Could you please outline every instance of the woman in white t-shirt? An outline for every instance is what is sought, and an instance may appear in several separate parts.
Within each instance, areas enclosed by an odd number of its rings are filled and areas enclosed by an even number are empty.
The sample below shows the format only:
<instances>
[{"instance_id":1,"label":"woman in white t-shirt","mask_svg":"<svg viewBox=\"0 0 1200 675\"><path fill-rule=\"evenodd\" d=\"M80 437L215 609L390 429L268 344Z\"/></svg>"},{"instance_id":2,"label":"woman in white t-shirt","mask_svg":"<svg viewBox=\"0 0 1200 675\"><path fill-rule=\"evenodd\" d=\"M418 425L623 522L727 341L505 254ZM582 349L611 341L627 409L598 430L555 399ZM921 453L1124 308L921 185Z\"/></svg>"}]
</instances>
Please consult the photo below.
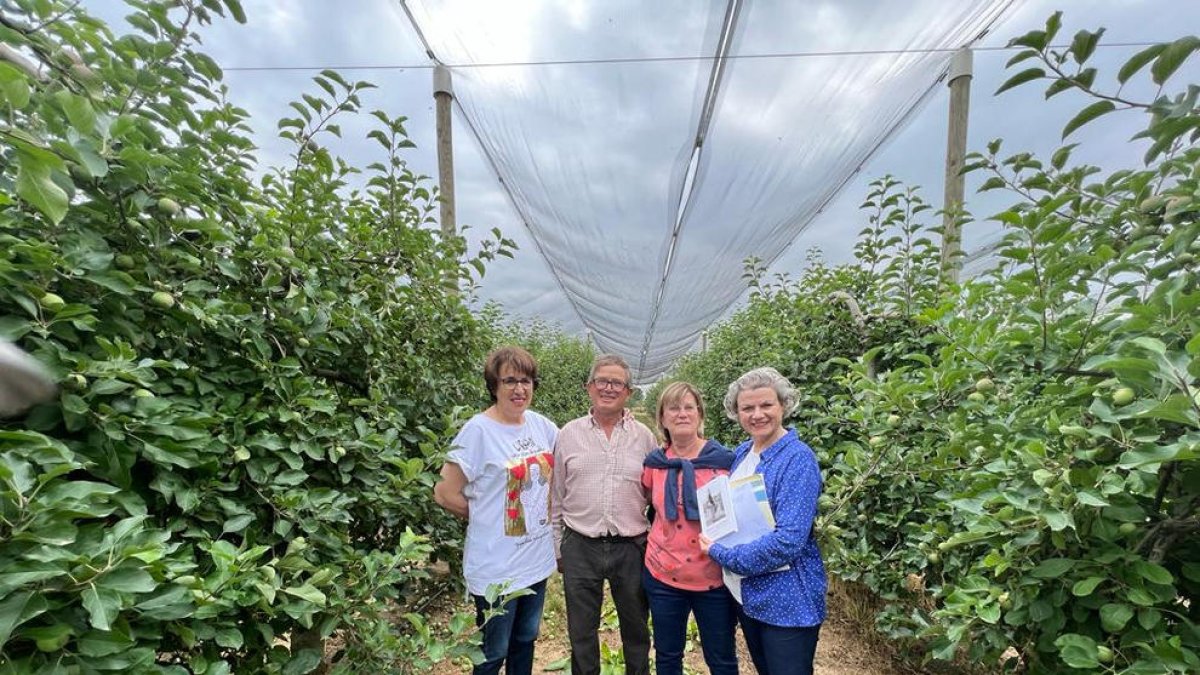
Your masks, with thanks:
<instances>
[{"instance_id":1,"label":"woman in white t-shirt","mask_svg":"<svg viewBox=\"0 0 1200 675\"><path fill-rule=\"evenodd\" d=\"M491 353L485 362L484 377L493 405L470 419L456 437L433 493L438 504L468 522L463 565L467 588L475 601L478 625L482 625L484 661L472 670L477 675L498 674L503 666L509 675L531 674L535 643L540 625L547 579L556 567L548 510L555 438L558 430L552 421L529 409L538 383L537 364L528 352L518 347L503 347ZM487 601L488 589L494 585L507 592L525 589L529 592L504 604L502 613L484 622L485 612L499 603Z\"/></svg>"}]
</instances>

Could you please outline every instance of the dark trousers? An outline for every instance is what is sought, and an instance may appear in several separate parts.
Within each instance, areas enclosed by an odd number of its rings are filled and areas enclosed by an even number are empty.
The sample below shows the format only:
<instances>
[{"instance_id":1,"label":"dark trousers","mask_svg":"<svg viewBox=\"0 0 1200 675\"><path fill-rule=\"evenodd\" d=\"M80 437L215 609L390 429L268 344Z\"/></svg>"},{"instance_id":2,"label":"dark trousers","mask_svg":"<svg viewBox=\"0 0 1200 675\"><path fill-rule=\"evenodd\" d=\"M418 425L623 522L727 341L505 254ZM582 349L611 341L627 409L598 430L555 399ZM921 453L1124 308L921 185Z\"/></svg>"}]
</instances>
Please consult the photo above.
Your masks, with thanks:
<instances>
[{"instance_id":1,"label":"dark trousers","mask_svg":"<svg viewBox=\"0 0 1200 675\"><path fill-rule=\"evenodd\" d=\"M747 616L738 605L738 615L752 660L759 675L813 675L813 664L820 626L802 627L783 627L767 624Z\"/></svg>"},{"instance_id":2,"label":"dark trousers","mask_svg":"<svg viewBox=\"0 0 1200 675\"><path fill-rule=\"evenodd\" d=\"M652 617L656 670L657 675L683 675L683 662L689 613L695 615L705 661L711 675L738 675L738 669L735 642L736 618L735 601L724 586L705 591L692 591L676 588L658 580L647 570L643 570L643 581Z\"/></svg>"},{"instance_id":3,"label":"dark trousers","mask_svg":"<svg viewBox=\"0 0 1200 675\"><path fill-rule=\"evenodd\" d=\"M476 609L476 624L482 625L484 662L474 667L473 675L496 675L504 664L507 675L531 675L533 667L535 644L539 631L545 595L546 581L544 580L527 588L533 592L505 602L503 614L494 616L484 624L484 614L490 605L484 596L472 595Z\"/></svg>"},{"instance_id":4,"label":"dark trousers","mask_svg":"<svg viewBox=\"0 0 1200 675\"><path fill-rule=\"evenodd\" d=\"M626 675L648 675L650 638L648 623L648 607L641 580L645 551L645 536L588 538L565 527L560 550L571 653L571 675L600 675L599 631L604 582L608 581L618 616Z\"/></svg>"}]
</instances>

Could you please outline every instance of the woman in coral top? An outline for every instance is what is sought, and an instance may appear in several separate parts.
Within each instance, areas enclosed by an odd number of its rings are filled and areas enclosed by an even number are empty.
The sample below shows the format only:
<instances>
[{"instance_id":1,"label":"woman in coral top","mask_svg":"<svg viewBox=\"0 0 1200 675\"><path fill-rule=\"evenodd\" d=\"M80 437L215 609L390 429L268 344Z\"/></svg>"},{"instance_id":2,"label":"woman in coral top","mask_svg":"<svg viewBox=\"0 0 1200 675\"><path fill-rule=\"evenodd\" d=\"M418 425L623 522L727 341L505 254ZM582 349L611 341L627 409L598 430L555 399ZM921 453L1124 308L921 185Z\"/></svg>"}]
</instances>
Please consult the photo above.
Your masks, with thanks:
<instances>
[{"instance_id":1,"label":"woman in coral top","mask_svg":"<svg viewBox=\"0 0 1200 675\"><path fill-rule=\"evenodd\" d=\"M704 408L699 391L692 384L677 382L666 386L657 405L657 422L666 444L648 455L644 463L642 481L656 514L648 536L643 581L651 612L657 675L681 675L689 613L695 615L706 664L713 675L738 675L735 644L736 612L734 601L723 584L721 568L699 550L701 528L696 489L719 475L728 474L734 455L719 442L703 438Z\"/></svg>"}]
</instances>

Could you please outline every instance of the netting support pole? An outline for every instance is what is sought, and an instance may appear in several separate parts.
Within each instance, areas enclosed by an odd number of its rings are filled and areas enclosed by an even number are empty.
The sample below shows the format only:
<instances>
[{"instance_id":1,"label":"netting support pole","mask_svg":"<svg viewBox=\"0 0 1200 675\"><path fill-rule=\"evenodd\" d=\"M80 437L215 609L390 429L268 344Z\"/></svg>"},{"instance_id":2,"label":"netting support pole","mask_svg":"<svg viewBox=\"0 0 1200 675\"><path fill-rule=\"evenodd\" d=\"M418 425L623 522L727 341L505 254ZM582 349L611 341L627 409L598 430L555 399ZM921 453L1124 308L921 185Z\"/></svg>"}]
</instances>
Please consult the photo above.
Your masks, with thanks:
<instances>
[{"instance_id":1,"label":"netting support pole","mask_svg":"<svg viewBox=\"0 0 1200 675\"><path fill-rule=\"evenodd\" d=\"M971 50L964 48L953 56L947 75L947 81L950 92L948 135L945 171L944 198L943 243L941 253L941 267L943 279L951 283L958 281L961 264L961 234L959 226L964 199L964 186L965 178L962 174L966 153L971 79L973 71L973 58Z\"/></svg>"},{"instance_id":2,"label":"netting support pole","mask_svg":"<svg viewBox=\"0 0 1200 675\"><path fill-rule=\"evenodd\" d=\"M456 234L456 224L453 157L452 126L452 111L453 95L450 69L439 63L433 70L433 85L436 108L436 130L440 199L440 219L443 236L448 239Z\"/></svg>"}]
</instances>

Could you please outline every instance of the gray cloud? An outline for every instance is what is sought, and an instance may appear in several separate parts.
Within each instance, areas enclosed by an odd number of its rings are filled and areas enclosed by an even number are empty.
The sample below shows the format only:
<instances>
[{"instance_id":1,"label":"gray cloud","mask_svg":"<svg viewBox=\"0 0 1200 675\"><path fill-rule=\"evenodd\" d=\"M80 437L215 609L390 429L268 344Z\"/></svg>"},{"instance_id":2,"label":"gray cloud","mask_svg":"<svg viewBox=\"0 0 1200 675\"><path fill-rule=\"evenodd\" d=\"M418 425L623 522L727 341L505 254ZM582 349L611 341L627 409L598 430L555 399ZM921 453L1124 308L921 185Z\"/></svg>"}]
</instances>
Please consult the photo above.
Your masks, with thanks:
<instances>
[{"instance_id":1,"label":"gray cloud","mask_svg":"<svg viewBox=\"0 0 1200 675\"><path fill-rule=\"evenodd\" d=\"M509 68L510 77L471 110L481 122L500 119L503 106L537 91L554 93L543 102L571 124L504 139L553 186L573 177L587 186L566 204L543 200L536 218L585 232L598 246L637 252L596 272L563 280L569 289L614 287L641 268L655 268L662 259L671 209L669 163L648 160L650 152L682 152L693 127L705 66L692 61L667 63ZM360 66L425 63L424 53L394 0L356 0L344 2L246 0L247 27L224 21L201 31L206 49L222 66ZM597 3L564 1L527 4L492 3L486 32L461 48L468 53L503 43L513 59L574 59L711 53L721 11L678 12L670 3ZM459 223L472 225L476 237L497 225L522 247L516 259L493 264L482 283L481 298L498 300L515 316L542 317L582 334L583 326L459 117L455 129ZM772 270L800 273L806 249L818 245L832 262L847 260L865 217L856 210L868 182L887 172L924 187L927 200L940 204L945 135L946 89L942 86L911 123L874 156L777 261ZM990 95L1004 78L1005 51L976 53L969 147L979 150L992 137L1005 137L1006 147L1048 154L1057 146L1060 128L1082 102L1067 93L1045 103L1036 87L1026 86L997 98ZM753 162L757 157L737 155L755 144L817 129L833 138L857 131L836 118L803 118L810 91L773 91L758 86L749 89L772 97L772 113L762 113L761 101L726 93L721 103L730 153L720 171L727 184L707 186L713 195L739 187L738 161ZM857 16L865 24L882 3L828 1L805 3L748 2L748 13L770 11L777 29L744 33L736 46L744 52L807 51L847 44L836 28ZM1182 26L1200 25L1200 7L1171 0L1104 0L1068 4L1061 42L1082 27L1108 26L1105 42L1159 40L1178 37ZM348 78L371 80L380 87L364 97L364 106L409 116L408 129L418 147L407 159L416 172L436 176L430 70L343 70ZM286 102L312 89L310 72L227 72L232 100L250 111L264 163L284 162L291 149L275 138L275 120L291 114ZM1125 143L1141 121L1114 117L1080 131L1078 159L1111 168L1139 160L1142 151ZM1010 37L1040 25L1060 3L1027 0L982 44L1001 45ZM343 124L344 139L330 148L362 166L376 157L372 142L363 140L371 120L362 119ZM715 223L711 233L695 226L685 231L690 260L711 260L722 253L716 238L740 223ZM830 60L809 58L773 65L741 61L733 67L753 84L773 71L831 67ZM920 26L893 25L889 31L850 37L869 48L904 48ZM616 313L648 303L652 287L638 297L578 301L585 312ZM1005 199L972 193L982 178L968 177L968 208L983 217L1006 206ZM603 171L573 166L554 151L568 146L581 157L604 157ZM1094 57L1102 72L1111 73L1133 50L1103 49ZM91 0L84 7L113 23L125 12L114 0ZM964 232L968 249L994 238L995 227L979 222ZM553 255L562 255L564 231L545 233L542 245ZM597 334L599 339L639 347L642 335ZM832 76L825 96L856 96ZM778 206L767 185L758 187L763 209ZM589 230L596 223L641 224L622 234L609 227ZM693 337L720 313L695 315ZM474 77L494 79L496 72L459 71L464 85ZM914 3L910 21L920 22L921 6L936 6L940 0ZM830 72L854 73L855 59L845 59ZM663 308L676 320L689 319L679 304ZM496 135L521 133L508 125L496 125ZM679 279L698 288L702 279L690 273ZM599 91L624 92L614 100L595 97ZM629 138L653 138L657 145L627 143ZM1195 82L1195 63L1179 79ZM659 204L649 214L628 205ZM885 75L884 70L858 74L869 79Z\"/></svg>"}]
</instances>

